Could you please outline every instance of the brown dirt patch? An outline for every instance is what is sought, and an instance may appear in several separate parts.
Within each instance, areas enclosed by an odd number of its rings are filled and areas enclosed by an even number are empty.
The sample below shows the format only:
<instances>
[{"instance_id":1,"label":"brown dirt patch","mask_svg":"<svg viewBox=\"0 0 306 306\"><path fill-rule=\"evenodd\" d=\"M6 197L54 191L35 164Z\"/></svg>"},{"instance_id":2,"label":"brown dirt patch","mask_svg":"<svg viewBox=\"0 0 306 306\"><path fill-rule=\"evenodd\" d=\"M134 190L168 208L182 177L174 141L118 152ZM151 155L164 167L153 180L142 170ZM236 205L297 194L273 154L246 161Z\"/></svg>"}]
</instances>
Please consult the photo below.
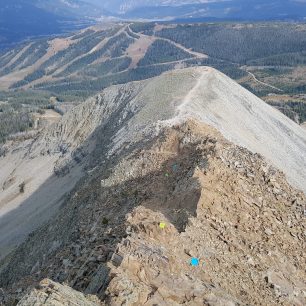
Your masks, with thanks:
<instances>
[{"instance_id":1,"label":"brown dirt patch","mask_svg":"<svg viewBox=\"0 0 306 306\"><path fill-rule=\"evenodd\" d=\"M135 41L135 43L131 44L127 50L126 55L132 58L132 62L129 68L135 68L139 62L145 55L148 49L151 45L156 39L152 37L146 36L141 36L140 38Z\"/></svg>"}]
</instances>

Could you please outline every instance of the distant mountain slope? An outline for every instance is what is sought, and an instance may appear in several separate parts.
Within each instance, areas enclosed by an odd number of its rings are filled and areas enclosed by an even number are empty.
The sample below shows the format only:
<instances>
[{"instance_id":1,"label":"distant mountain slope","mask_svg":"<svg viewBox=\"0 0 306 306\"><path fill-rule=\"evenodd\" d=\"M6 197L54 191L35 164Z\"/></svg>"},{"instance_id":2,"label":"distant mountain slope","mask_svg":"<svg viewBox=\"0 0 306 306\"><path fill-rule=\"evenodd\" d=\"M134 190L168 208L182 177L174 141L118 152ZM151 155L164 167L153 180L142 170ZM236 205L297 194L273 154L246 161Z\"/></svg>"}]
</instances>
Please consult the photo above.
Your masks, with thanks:
<instances>
[{"instance_id":1,"label":"distant mountain slope","mask_svg":"<svg viewBox=\"0 0 306 306\"><path fill-rule=\"evenodd\" d=\"M230 0L226 1L218 0L195 0L159 1L115 0L110 1L88 0L56 0L52 1L44 0L2 0L0 6L0 49L31 36L32 37L49 34L56 34L68 30L75 29L91 22L95 22L98 18L113 17L121 19L144 19L157 20L162 19L171 20L175 19L216 20L303 20L306 16L306 5L304 1L286 0L275 0L268 2L261 0Z\"/></svg>"},{"instance_id":2,"label":"distant mountain slope","mask_svg":"<svg viewBox=\"0 0 306 306\"><path fill-rule=\"evenodd\" d=\"M0 50L7 47L12 44L21 41L30 37L38 37L44 35L53 35L80 28L90 24L92 18L95 17L101 16L101 11L97 12L98 9L81 1L72 1L76 3L70 6L69 1L62 1L58 0L53 1L37 0L2 0L0 4Z\"/></svg>"},{"instance_id":3,"label":"distant mountain slope","mask_svg":"<svg viewBox=\"0 0 306 306\"><path fill-rule=\"evenodd\" d=\"M273 0L268 2L264 0L234 0L222 1L218 0L214 1L205 0L167 1L128 1L104 2L105 7L109 8L113 12L119 13L123 16L131 18L146 18L150 19L167 18L199 18L208 19L253 20L298 19L302 19L306 17L306 4L304 1L286 0Z\"/></svg>"},{"instance_id":4,"label":"distant mountain slope","mask_svg":"<svg viewBox=\"0 0 306 306\"><path fill-rule=\"evenodd\" d=\"M56 15L45 11L36 7L30 0L2 0L0 6L0 47L5 47L12 43L26 38L30 36L35 36L51 34L58 32L60 32L60 21Z\"/></svg>"},{"instance_id":5,"label":"distant mountain slope","mask_svg":"<svg viewBox=\"0 0 306 306\"><path fill-rule=\"evenodd\" d=\"M159 73L172 68L176 65L211 65L225 72L230 76L237 79L247 75L244 65L253 66L264 66L265 62L270 62L269 66L293 66L306 64L304 52L306 44L306 28L304 24L279 23L231 23L223 24L217 23L188 25L188 24L170 25L150 23L106 23L80 32L53 39L43 39L0 55L0 85L3 89L34 86L45 87L54 85L60 90L78 85L79 90L85 87L94 89L100 78L104 78L106 74L116 75L115 78L133 80L132 68L138 68L137 75L139 79ZM89 87L82 83L92 79L92 75L98 77ZM144 65L149 66L145 71L139 69Z\"/></svg>"},{"instance_id":6,"label":"distant mountain slope","mask_svg":"<svg viewBox=\"0 0 306 306\"><path fill-rule=\"evenodd\" d=\"M7 83L12 88L36 86L55 85L59 82L63 84L69 76L71 86L77 82L86 82L92 79L125 73L129 74L136 66L150 66L147 71L155 70L154 65L171 63L194 59L197 55L178 44L172 43L162 38L157 38L140 35L132 32L128 24L110 24L112 23L90 28L79 33L53 39L43 39L39 40L34 43L30 43L21 48L10 51L0 56L0 80L4 81L0 85L4 90ZM142 79L146 77L145 69L143 67L143 77L140 73L138 78ZM163 58L157 52L163 52ZM199 54L203 59L207 56ZM83 86L79 86L79 90L83 90ZM94 86L93 82L88 89ZM124 79L128 79L129 75Z\"/></svg>"}]
</instances>

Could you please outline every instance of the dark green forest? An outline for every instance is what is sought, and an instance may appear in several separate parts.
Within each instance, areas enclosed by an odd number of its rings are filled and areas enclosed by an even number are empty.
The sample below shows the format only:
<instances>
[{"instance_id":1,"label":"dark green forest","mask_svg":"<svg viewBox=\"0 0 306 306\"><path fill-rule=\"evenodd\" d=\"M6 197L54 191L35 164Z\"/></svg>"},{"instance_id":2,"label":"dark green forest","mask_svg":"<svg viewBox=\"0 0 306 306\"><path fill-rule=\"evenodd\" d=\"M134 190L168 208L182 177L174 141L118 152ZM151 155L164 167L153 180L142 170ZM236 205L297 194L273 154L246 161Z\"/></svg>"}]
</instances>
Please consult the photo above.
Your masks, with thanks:
<instances>
[{"instance_id":1,"label":"dark green forest","mask_svg":"<svg viewBox=\"0 0 306 306\"><path fill-rule=\"evenodd\" d=\"M300 29L294 24L269 24L240 25L242 26L227 24L210 24L188 25L179 25L175 28L164 29L154 35L170 39L196 51L204 53L212 57L238 63L242 65L246 64L250 61L262 58L270 57L283 54L295 52L305 52L306 48L306 29Z\"/></svg>"},{"instance_id":2,"label":"dark green forest","mask_svg":"<svg viewBox=\"0 0 306 306\"><path fill-rule=\"evenodd\" d=\"M192 56L188 53L178 48L172 44L166 41L160 40L156 40L149 48L146 53L146 54L143 59L139 62L139 66L145 66L175 61L191 58Z\"/></svg>"}]
</instances>

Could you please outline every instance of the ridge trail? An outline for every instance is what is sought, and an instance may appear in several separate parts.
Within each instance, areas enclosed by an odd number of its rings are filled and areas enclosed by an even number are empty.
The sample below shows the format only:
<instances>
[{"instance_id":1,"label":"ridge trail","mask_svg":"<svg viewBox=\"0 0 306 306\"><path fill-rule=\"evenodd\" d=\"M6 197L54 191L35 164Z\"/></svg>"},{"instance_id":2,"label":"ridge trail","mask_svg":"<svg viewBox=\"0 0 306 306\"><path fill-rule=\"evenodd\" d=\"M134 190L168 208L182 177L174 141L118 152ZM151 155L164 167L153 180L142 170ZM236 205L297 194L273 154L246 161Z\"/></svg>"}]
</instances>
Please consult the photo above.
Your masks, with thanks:
<instances>
[{"instance_id":1,"label":"ridge trail","mask_svg":"<svg viewBox=\"0 0 306 306\"><path fill-rule=\"evenodd\" d=\"M257 79L255 75L252 73L248 71L246 71L255 81L263 85L279 91L279 92L283 92L284 91L274 86L261 81Z\"/></svg>"},{"instance_id":2,"label":"ridge trail","mask_svg":"<svg viewBox=\"0 0 306 306\"><path fill-rule=\"evenodd\" d=\"M202 72L193 88L189 91L183 100L183 101L177 108L178 112L179 110L179 115L183 115L184 109L183 111L184 106L185 106L191 102L191 100L196 92L203 84L203 83L207 77L206 71L209 71L209 68L205 68L208 70L202 71Z\"/></svg>"}]
</instances>

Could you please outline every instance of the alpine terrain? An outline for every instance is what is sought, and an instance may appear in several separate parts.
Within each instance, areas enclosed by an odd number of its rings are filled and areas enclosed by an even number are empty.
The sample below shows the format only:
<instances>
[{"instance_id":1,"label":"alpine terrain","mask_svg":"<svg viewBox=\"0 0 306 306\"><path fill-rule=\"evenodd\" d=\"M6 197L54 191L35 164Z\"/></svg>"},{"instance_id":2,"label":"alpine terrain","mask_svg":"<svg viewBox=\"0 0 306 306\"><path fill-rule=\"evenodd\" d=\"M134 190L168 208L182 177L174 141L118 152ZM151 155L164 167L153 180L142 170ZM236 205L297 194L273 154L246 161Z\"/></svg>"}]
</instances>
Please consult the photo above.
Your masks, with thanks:
<instances>
[{"instance_id":1,"label":"alpine terrain","mask_svg":"<svg viewBox=\"0 0 306 306\"><path fill-rule=\"evenodd\" d=\"M306 133L304 128L215 68L204 66L187 68L183 64L154 77L108 86L79 105L60 106L66 111L56 112L52 108L43 114L37 114L36 127L32 132L8 139L1 148L0 167L0 216L0 302L4 305L213 305L306 305L305 247L306 229ZM191 56L200 57L198 52L175 45ZM63 57L63 70L70 74L68 57ZM118 34L128 38L129 29L123 27ZM102 33L90 32L93 40ZM50 71L54 73L51 65L43 68ZM54 68L59 69L58 62L54 60ZM68 38L66 44L74 43Z\"/></svg>"}]
</instances>

